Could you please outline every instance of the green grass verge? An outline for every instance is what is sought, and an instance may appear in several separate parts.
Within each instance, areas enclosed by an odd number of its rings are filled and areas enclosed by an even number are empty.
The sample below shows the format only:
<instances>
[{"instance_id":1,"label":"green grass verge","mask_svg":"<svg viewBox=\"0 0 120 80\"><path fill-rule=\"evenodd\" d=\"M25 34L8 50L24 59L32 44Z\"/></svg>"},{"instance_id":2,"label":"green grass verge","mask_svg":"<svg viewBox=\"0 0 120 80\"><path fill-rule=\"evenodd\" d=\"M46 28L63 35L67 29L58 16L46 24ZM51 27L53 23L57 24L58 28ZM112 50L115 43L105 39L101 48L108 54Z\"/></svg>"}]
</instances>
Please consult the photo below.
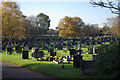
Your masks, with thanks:
<instances>
[{"instance_id":1,"label":"green grass verge","mask_svg":"<svg viewBox=\"0 0 120 80\"><path fill-rule=\"evenodd\" d=\"M22 54L18 54L14 52L12 52L14 53L10 55L6 54L5 50L3 53L0 53L0 57L2 54L2 61L5 61L11 63L16 64L20 66L31 70L36 72L44 74L48 76L59 78L98 78L101 76L94 76L84 75L80 73L80 69L74 69L73 66L72 62L73 63L72 61L71 64L64 64L65 65L65 69L61 69L60 67L62 64L56 64L50 61L37 61L33 59L28 59L30 60L24 59L26 60L22 59ZM87 54L87 48L83 48L81 49L85 52L81 55L85 56L82 58L85 60L92 60L92 56L91 54ZM69 51L65 52L62 51L64 50L57 50L56 53L57 51L57 56L61 57L61 56L65 55L63 56L69 55ZM46 57L50 56L49 55L47 52L47 50L43 50L45 54ZM33 52L29 51L29 58L31 58L31 53ZM95 45L98 46L100 45Z\"/></svg>"},{"instance_id":2,"label":"green grass verge","mask_svg":"<svg viewBox=\"0 0 120 80\"><path fill-rule=\"evenodd\" d=\"M65 65L65 69L61 69L60 67L62 64L54 64L53 62L49 61L38 61L31 59L33 60L29 59L31 60L24 59L26 60L22 59L22 54L18 54L14 53L11 55L6 54L6 52L3 52L2 55L2 61L6 61L10 63L16 64L20 66L31 70L36 72L44 74L48 76L59 78L96 78L96 76L89 76L83 75L80 73L80 69L75 69L73 68L73 64L64 64Z\"/></svg>"}]
</instances>

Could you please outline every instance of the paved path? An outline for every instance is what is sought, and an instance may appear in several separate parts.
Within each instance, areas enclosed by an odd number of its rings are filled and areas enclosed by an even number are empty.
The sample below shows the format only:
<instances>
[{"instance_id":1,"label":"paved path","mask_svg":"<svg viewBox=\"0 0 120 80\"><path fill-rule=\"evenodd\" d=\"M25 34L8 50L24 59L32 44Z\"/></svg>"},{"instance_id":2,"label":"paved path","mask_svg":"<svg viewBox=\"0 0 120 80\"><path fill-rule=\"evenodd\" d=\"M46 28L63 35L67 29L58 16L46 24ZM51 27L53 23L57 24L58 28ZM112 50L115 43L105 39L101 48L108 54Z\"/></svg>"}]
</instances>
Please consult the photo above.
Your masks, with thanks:
<instances>
[{"instance_id":1,"label":"paved path","mask_svg":"<svg viewBox=\"0 0 120 80\"><path fill-rule=\"evenodd\" d=\"M34 72L27 69L25 69L14 64L13 64L6 62L2 62L2 77L5 78L47 78L45 79L49 78L51 78L46 76L45 75Z\"/></svg>"}]
</instances>

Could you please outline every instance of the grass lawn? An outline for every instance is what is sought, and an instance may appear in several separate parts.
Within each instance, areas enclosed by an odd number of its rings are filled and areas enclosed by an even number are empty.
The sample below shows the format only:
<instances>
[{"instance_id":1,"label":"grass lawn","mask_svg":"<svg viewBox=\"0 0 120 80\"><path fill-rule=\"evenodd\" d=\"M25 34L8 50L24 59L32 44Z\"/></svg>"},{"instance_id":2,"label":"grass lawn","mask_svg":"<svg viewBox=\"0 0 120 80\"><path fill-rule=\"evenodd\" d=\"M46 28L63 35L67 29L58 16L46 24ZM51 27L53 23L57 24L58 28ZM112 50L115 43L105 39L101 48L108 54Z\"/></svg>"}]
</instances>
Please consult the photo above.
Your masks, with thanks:
<instances>
[{"instance_id":1,"label":"grass lawn","mask_svg":"<svg viewBox=\"0 0 120 80\"><path fill-rule=\"evenodd\" d=\"M2 61L5 61L11 63L16 64L20 66L31 70L36 72L44 74L48 76L59 78L98 78L101 76L95 76L83 75L80 73L80 69L74 69L73 66L72 61L71 64L65 64L64 63L65 67L65 69L63 69L59 68L61 67L59 66L64 65L63 64L56 64L51 61L39 61L32 59L26 60L28 59L23 60L25 59L22 59L22 54L20 54L13 52L14 53L10 55L6 54L6 51L3 51L3 53L0 53L0 57L2 54ZM87 54L87 48L82 48L82 49L84 53L81 55L85 56L82 58L85 60L92 60L92 56L91 54ZM63 56L69 55L69 51L65 52L62 51L64 50L57 50L59 51L55 51L57 52L57 56L61 57L61 56L65 55ZM43 50L45 54L46 57L50 56L47 54L47 50ZM29 51L29 58L31 58L31 51ZM97 44L96 46L98 46Z\"/></svg>"},{"instance_id":2,"label":"grass lawn","mask_svg":"<svg viewBox=\"0 0 120 80\"><path fill-rule=\"evenodd\" d=\"M37 61L33 59L32 60L30 59L31 60L24 59L26 60L22 59L22 54L18 54L14 53L11 55L6 54L6 52L3 52L2 55L2 61L6 61L10 63L16 64L23 67L39 73L45 74L45 75L58 78L96 78L96 76L91 76L83 75L80 73L80 69L75 69L73 68L73 64L64 64L65 65L65 69L61 69L60 67L62 64L54 64L53 62L49 61Z\"/></svg>"}]
</instances>

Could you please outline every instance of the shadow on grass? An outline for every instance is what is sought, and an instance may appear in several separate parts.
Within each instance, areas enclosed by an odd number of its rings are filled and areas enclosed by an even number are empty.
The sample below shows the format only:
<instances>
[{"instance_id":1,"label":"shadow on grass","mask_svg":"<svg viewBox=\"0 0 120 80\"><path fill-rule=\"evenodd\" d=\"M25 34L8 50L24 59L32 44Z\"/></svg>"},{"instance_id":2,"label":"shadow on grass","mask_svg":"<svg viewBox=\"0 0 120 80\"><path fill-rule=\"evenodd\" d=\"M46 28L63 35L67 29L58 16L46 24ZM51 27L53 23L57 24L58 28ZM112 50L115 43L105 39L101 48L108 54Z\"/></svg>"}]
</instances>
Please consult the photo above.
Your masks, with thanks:
<instances>
[{"instance_id":1,"label":"shadow on grass","mask_svg":"<svg viewBox=\"0 0 120 80\"><path fill-rule=\"evenodd\" d=\"M52 64L38 63L32 63L34 64L30 64L22 66L23 67L31 70L45 75L57 78L98 78L96 76L84 75L80 73L80 69L79 68L77 69L73 68L73 65L71 64L65 64L64 63L65 68L63 69L59 67L64 64L55 64L51 63Z\"/></svg>"}]
</instances>

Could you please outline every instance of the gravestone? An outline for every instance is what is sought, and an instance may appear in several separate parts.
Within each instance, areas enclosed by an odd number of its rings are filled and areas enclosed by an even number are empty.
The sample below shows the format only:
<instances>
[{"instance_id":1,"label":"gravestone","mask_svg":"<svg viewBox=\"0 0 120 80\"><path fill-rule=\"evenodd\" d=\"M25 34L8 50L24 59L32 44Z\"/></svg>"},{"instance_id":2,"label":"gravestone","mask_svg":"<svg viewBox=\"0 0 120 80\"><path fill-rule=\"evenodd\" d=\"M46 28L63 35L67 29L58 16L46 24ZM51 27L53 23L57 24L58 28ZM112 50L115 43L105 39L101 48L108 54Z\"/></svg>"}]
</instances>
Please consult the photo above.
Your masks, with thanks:
<instances>
[{"instance_id":1,"label":"gravestone","mask_svg":"<svg viewBox=\"0 0 120 80\"><path fill-rule=\"evenodd\" d=\"M28 59L29 53L29 47L26 45L24 48L22 55L22 59Z\"/></svg>"},{"instance_id":2,"label":"gravestone","mask_svg":"<svg viewBox=\"0 0 120 80\"><path fill-rule=\"evenodd\" d=\"M57 44L56 43L54 48L57 48Z\"/></svg>"},{"instance_id":3,"label":"gravestone","mask_svg":"<svg viewBox=\"0 0 120 80\"><path fill-rule=\"evenodd\" d=\"M81 56L81 55L83 51L80 49L78 50L76 50L76 54Z\"/></svg>"},{"instance_id":4,"label":"gravestone","mask_svg":"<svg viewBox=\"0 0 120 80\"><path fill-rule=\"evenodd\" d=\"M71 60L70 59L69 55L68 57L67 55L67 61Z\"/></svg>"},{"instance_id":5,"label":"gravestone","mask_svg":"<svg viewBox=\"0 0 120 80\"><path fill-rule=\"evenodd\" d=\"M49 54L53 52L55 50L53 49L49 49L48 52Z\"/></svg>"},{"instance_id":6,"label":"gravestone","mask_svg":"<svg viewBox=\"0 0 120 80\"><path fill-rule=\"evenodd\" d=\"M50 56L54 57L55 55L56 57L56 52L50 52Z\"/></svg>"},{"instance_id":7,"label":"gravestone","mask_svg":"<svg viewBox=\"0 0 120 80\"><path fill-rule=\"evenodd\" d=\"M23 59L28 59L28 51L23 51L22 58Z\"/></svg>"},{"instance_id":8,"label":"gravestone","mask_svg":"<svg viewBox=\"0 0 120 80\"><path fill-rule=\"evenodd\" d=\"M80 63L82 59L82 56L78 55L74 55L73 58L73 67L76 68L80 68Z\"/></svg>"},{"instance_id":9,"label":"gravestone","mask_svg":"<svg viewBox=\"0 0 120 80\"><path fill-rule=\"evenodd\" d=\"M2 47L3 52L4 50L5 52L6 47L4 44Z\"/></svg>"},{"instance_id":10,"label":"gravestone","mask_svg":"<svg viewBox=\"0 0 120 80\"><path fill-rule=\"evenodd\" d=\"M76 50L74 49L70 49L70 55L75 55L76 54Z\"/></svg>"},{"instance_id":11,"label":"gravestone","mask_svg":"<svg viewBox=\"0 0 120 80\"><path fill-rule=\"evenodd\" d=\"M7 50L7 54L12 54L12 47L8 47Z\"/></svg>"},{"instance_id":12,"label":"gravestone","mask_svg":"<svg viewBox=\"0 0 120 80\"><path fill-rule=\"evenodd\" d=\"M77 49L79 47L76 45L74 45L74 49Z\"/></svg>"},{"instance_id":13,"label":"gravestone","mask_svg":"<svg viewBox=\"0 0 120 80\"><path fill-rule=\"evenodd\" d=\"M95 61L96 61L96 59L97 55L92 55L92 60Z\"/></svg>"},{"instance_id":14,"label":"gravestone","mask_svg":"<svg viewBox=\"0 0 120 80\"><path fill-rule=\"evenodd\" d=\"M43 51L39 51L39 55L40 59L42 57L44 57L44 52Z\"/></svg>"},{"instance_id":15,"label":"gravestone","mask_svg":"<svg viewBox=\"0 0 120 80\"><path fill-rule=\"evenodd\" d=\"M87 53L89 54L93 54L93 48L90 48L89 52Z\"/></svg>"},{"instance_id":16,"label":"gravestone","mask_svg":"<svg viewBox=\"0 0 120 80\"><path fill-rule=\"evenodd\" d=\"M38 56L39 50L37 49L36 48L33 54L34 59L35 58L39 58L39 54Z\"/></svg>"},{"instance_id":17,"label":"gravestone","mask_svg":"<svg viewBox=\"0 0 120 80\"><path fill-rule=\"evenodd\" d=\"M32 52L36 51L34 50L38 48L36 47L32 47Z\"/></svg>"},{"instance_id":18,"label":"gravestone","mask_svg":"<svg viewBox=\"0 0 120 80\"><path fill-rule=\"evenodd\" d=\"M35 49L35 52L34 52L32 57L37 58L37 61L39 57L40 58L44 57L44 52L42 51L37 50L39 49Z\"/></svg>"},{"instance_id":19,"label":"gravestone","mask_svg":"<svg viewBox=\"0 0 120 80\"><path fill-rule=\"evenodd\" d=\"M51 44L50 47L53 48L54 46L55 45Z\"/></svg>"},{"instance_id":20,"label":"gravestone","mask_svg":"<svg viewBox=\"0 0 120 80\"><path fill-rule=\"evenodd\" d=\"M62 45L59 44L57 48L58 50L62 50L63 49Z\"/></svg>"},{"instance_id":21,"label":"gravestone","mask_svg":"<svg viewBox=\"0 0 120 80\"><path fill-rule=\"evenodd\" d=\"M16 53L21 53L22 52L22 48L20 46L16 46L16 50L15 48Z\"/></svg>"},{"instance_id":22,"label":"gravestone","mask_svg":"<svg viewBox=\"0 0 120 80\"><path fill-rule=\"evenodd\" d=\"M86 61L82 60L81 62L80 69L81 73L84 74L91 75L95 75L96 71L95 73L94 66L94 61Z\"/></svg>"},{"instance_id":23,"label":"gravestone","mask_svg":"<svg viewBox=\"0 0 120 80\"><path fill-rule=\"evenodd\" d=\"M43 50L45 50L49 48L45 45L43 45Z\"/></svg>"},{"instance_id":24,"label":"gravestone","mask_svg":"<svg viewBox=\"0 0 120 80\"><path fill-rule=\"evenodd\" d=\"M94 50L96 50L96 46L93 46L93 55L96 51Z\"/></svg>"}]
</instances>

